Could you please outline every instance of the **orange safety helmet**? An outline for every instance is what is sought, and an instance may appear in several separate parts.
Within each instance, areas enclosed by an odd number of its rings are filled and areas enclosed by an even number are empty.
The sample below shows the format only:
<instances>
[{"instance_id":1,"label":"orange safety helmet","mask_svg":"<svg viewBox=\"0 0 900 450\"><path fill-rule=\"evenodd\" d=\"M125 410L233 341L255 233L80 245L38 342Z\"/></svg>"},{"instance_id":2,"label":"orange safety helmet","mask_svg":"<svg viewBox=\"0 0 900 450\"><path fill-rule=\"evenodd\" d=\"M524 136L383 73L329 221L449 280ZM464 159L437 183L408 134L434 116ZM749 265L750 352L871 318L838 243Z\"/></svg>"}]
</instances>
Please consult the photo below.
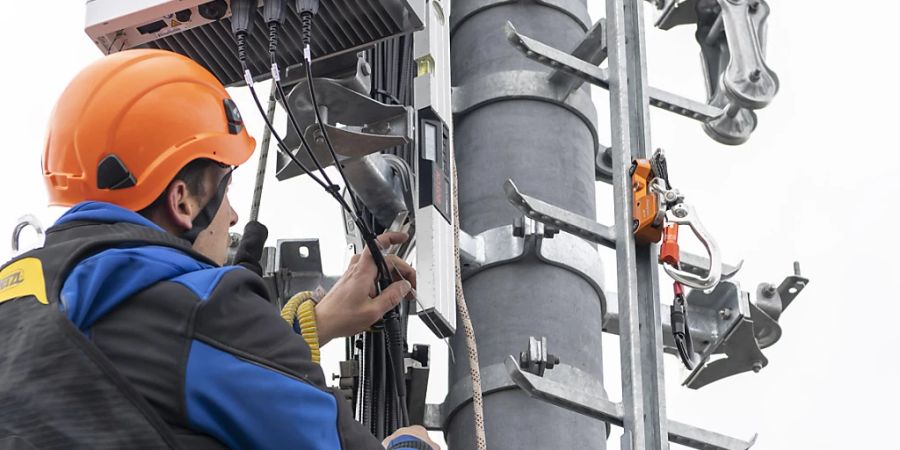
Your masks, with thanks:
<instances>
[{"instance_id":1,"label":"orange safety helmet","mask_svg":"<svg viewBox=\"0 0 900 450\"><path fill-rule=\"evenodd\" d=\"M195 159L207 158L226 165L237 166L248 160L255 147L255 140L248 135L236 106L221 83L209 72L191 59L172 52L142 49L125 51L104 57L81 71L63 92L51 116L42 167L51 205L68 206L88 200L109 202L135 211L148 207L163 191L180 169Z\"/></svg>"}]
</instances>

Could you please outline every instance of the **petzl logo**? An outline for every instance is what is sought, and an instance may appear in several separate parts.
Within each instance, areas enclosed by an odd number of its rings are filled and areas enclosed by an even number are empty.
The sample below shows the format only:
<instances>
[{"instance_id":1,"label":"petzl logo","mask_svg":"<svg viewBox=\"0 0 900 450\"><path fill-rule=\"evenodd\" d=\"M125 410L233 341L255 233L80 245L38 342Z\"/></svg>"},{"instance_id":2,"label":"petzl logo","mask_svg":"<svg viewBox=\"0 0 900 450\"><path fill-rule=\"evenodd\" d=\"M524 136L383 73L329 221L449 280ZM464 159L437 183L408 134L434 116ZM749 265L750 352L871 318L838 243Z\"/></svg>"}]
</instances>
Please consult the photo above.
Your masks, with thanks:
<instances>
[{"instance_id":1,"label":"petzl logo","mask_svg":"<svg viewBox=\"0 0 900 450\"><path fill-rule=\"evenodd\" d=\"M19 270L1 279L0 280L0 291L4 290L11 287L21 284L24 280L22 275L23 271Z\"/></svg>"}]
</instances>

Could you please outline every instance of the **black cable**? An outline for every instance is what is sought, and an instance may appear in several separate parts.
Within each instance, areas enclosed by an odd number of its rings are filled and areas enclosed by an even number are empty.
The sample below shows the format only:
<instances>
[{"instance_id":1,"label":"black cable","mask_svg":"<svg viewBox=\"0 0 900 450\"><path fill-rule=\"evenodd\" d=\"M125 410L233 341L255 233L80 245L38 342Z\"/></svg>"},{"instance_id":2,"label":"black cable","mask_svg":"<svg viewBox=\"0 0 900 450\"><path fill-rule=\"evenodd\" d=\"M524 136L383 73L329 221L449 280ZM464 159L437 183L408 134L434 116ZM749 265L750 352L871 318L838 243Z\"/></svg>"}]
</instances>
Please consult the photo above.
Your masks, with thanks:
<instances>
[{"instance_id":1,"label":"black cable","mask_svg":"<svg viewBox=\"0 0 900 450\"><path fill-rule=\"evenodd\" d=\"M350 184L347 179L330 138L324 125L315 94L313 79L311 55L311 25L314 12L307 10L301 10L300 15L302 27L302 40L304 47L304 63L306 71L310 99L315 115L316 121L337 169L343 181L355 208L358 218L360 215L361 208ZM315 2L317 8L318 2Z\"/></svg>"},{"instance_id":2,"label":"black cable","mask_svg":"<svg viewBox=\"0 0 900 450\"><path fill-rule=\"evenodd\" d=\"M318 0L300 0L297 7L301 17L306 71L311 102L317 123L353 204L353 209L338 192L337 187L330 180L302 133L296 119L287 104L287 99L279 80L276 55L280 22L283 16L283 1L271 0L266 3L264 14L268 27L269 48L273 81L276 85L276 90L285 106L291 123L301 140L302 145L308 153L325 181L315 176L287 147L268 119L253 85L252 75L247 65L246 40L250 19L256 4L254 0L233 0L232 5L232 26L238 48L238 58L253 99L268 128L278 143L278 148L283 152L307 175L326 190L352 216L375 263L378 271L377 290L379 294L391 284L390 272L372 231L363 220L362 210L342 168L322 119L315 93L311 63L311 26L312 18L318 7ZM402 426L408 425L408 413L405 400L405 379L403 346L405 340L397 308L393 308L383 319L385 335L374 341L378 342L373 358L377 363L377 367L373 367L373 377L362 381L369 387L374 380L381 389L369 391L378 411L371 426L377 430L376 436L383 437L391 432L386 427L396 428L397 421ZM389 372L393 377L390 407L395 413L388 411L386 384ZM364 408L363 416L371 416L371 408ZM386 367L385 362L390 362L390 370Z\"/></svg>"},{"instance_id":3,"label":"black cable","mask_svg":"<svg viewBox=\"0 0 900 450\"><path fill-rule=\"evenodd\" d=\"M686 302L680 283L675 282L675 297L670 308L670 323L676 348L683 363L688 370L692 370L694 366L693 359L693 342L690 332Z\"/></svg>"},{"instance_id":4,"label":"black cable","mask_svg":"<svg viewBox=\"0 0 900 450\"><path fill-rule=\"evenodd\" d=\"M339 188L330 180L321 163L311 148L308 142L305 138L301 129L291 109L288 104L287 97L280 82L281 81L274 81L276 84L276 90L280 100L283 102L288 115L289 121L300 138L301 144L305 149L312 160L314 164L325 180L333 189ZM275 58L273 54L272 59L274 65L275 63ZM339 164L336 160L334 164Z\"/></svg>"},{"instance_id":5,"label":"black cable","mask_svg":"<svg viewBox=\"0 0 900 450\"><path fill-rule=\"evenodd\" d=\"M321 175L331 190L337 192L338 188L331 180L325 171L320 161L312 150L301 129L288 103L287 97L280 81L280 71L276 60L279 29L284 15L283 0L266 0L264 7L264 18L268 26L269 50L272 73L272 81L275 85L278 98L282 101L290 121L301 142L302 146L310 157Z\"/></svg>"},{"instance_id":6,"label":"black cable","mask_svg":"<svg viewBox=\"0 0 900 450\"><path fill-rule=\"evenodd\" d=\"M269 121L265 114L265 111L253 85L251 75L245 59L239 61L244 72L246 81L252 97L267 127L277 142L277 148L289 157L293 163L297 165L301 170L318 184L336 200L349 214L354 215L353 211L343 198L320 179L296 157L293 153L288 150L286 145L281 137L274 128L273 124ZM236 35L239 57L245 54L245 33L240 33Z\"/></svg>"}]
</instances>

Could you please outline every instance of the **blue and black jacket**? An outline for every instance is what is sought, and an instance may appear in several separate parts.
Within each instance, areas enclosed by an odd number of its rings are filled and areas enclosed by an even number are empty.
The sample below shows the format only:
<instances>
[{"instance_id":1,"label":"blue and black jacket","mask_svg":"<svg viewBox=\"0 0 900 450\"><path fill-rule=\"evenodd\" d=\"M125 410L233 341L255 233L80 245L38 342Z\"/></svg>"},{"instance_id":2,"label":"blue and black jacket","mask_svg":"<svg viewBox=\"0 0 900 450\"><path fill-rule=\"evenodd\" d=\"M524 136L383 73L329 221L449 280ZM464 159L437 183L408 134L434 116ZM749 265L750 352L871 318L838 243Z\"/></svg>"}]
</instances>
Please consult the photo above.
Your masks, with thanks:
<instances>
[{"instance_id":1,"label":"blue and black jacket","mask_svg":"<svg viewBox=\"0 0 900 450\"><path fill-rule=\"evenodd\" d=\"M14 259L0 273L0 446L46 448L227 448L382 449L381 443L354 421L349 405L340 393L326 388L323 371L311 361L308 345L279 316L260 277L241 267L220 267L192 250L187 242L173 236L136 213L109 204L92 202L75 206L47 231L45 246Z\"/></svg>"}]
</instances>

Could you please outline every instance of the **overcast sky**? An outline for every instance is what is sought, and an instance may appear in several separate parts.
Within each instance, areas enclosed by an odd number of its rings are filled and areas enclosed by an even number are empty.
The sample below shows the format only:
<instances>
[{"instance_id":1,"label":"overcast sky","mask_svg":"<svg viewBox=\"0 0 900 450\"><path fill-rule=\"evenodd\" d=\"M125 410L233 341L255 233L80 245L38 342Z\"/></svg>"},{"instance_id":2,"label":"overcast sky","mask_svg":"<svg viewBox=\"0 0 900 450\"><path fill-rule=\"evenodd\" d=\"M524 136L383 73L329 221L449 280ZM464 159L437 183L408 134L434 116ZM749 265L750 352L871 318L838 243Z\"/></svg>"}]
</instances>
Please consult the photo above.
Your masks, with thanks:
<instances>
[{"instance_id":1,"label":"overcast sky","mask_svg":"<svg viewBox=\"0 0 900 450\"><path fill-rule=\"evenodd\" d=\"M752 293L761 281L781 282L798 259L811 284L782 317L783 337L765 352L770 365L758 374L743 374L692 392L679 386L685 375L676 359L666 356L668 413L674 419L744 438L760 433L757 449L828 449L887 448L893 437L898 402L897 317L900 301L892 278L897 276L898 167L897 74L897 3L885 0L854 2L796 0L770 2L768 63L780 76L781 90L773 104L759 113L759 126L751 140L741 147L726 147L709 140L698 123L658 110L651 113L653 144L668 151L671 178L694 205L729 261L746 260L739 282ZM0 76L0 122L7 157L0 166L0 185L6 189L0 214L0 235L8 236L19 215L33 212L49 225L62 211L48 208L39 167L48 117L56 98L76 72L101 54L83 32L84 1L43 2L42 17L21 7L32 2L15 2L8 18L28 15L31 19L6 21L6 53ZM346 258L338 208L309 181L295 179L279 183L268 179L260 219L269 226L272 239L319 237L323 245L325 271L333 275L342 271ZM649 83L702 101L706 96L692 26L668 31L648 29ZM441 402L446 392L446 347L419 329L410 340L433 344L433 367L429 402ZM249 211L256 156L236 173L230 197L244 224ZM613 400L621 400L617 338L609 336L603 345L607 391ZM262 125L245 90L232 90L252 133L260 137ZM598 183L598 220L612 223L612 189ZM594 94L600 118L601 142L609 145L607 94L599 90ZM324 359L326 374L336 371L343 352L340 345L327 346ZM604 252L608 288L615 289L613 252ZM591 1L595 19L606 15L601 1ZM609 448L617 450L620 431L614 428ZM9 247L0 247L0 259L9 257ZM656 14L647 6L649 27Z\"/></svg>"}]
</instances>

